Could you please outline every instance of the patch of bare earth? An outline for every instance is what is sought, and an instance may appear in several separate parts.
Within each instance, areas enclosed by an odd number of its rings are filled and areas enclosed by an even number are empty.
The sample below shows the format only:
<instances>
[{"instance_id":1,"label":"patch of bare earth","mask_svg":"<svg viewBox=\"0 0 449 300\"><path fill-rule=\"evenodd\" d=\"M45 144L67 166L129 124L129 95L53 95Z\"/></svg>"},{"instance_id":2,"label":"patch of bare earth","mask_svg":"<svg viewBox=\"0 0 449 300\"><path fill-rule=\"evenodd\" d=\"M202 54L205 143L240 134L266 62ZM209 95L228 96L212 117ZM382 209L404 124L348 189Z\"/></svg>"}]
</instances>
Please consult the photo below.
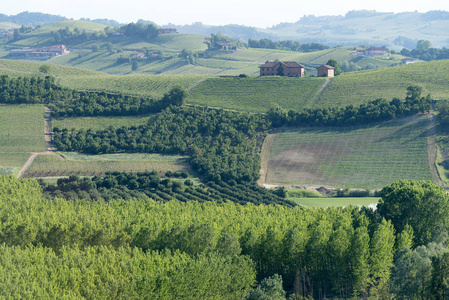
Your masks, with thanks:
<instances>
[{"instance_id":1,"label":"patch of bare earth","mask_svg":"<svg viewBox=\"0 0 449 300\"><path fill-rule=\"evenodd\" d=\"M266 137L262 147L261 154L261 162L260 179L258 180L258 184L260 185L264 185L266 181L268 167L268 163L270 156L270 149L271 149L277 134L268 134Z\"/></svg>"}]
</instances>

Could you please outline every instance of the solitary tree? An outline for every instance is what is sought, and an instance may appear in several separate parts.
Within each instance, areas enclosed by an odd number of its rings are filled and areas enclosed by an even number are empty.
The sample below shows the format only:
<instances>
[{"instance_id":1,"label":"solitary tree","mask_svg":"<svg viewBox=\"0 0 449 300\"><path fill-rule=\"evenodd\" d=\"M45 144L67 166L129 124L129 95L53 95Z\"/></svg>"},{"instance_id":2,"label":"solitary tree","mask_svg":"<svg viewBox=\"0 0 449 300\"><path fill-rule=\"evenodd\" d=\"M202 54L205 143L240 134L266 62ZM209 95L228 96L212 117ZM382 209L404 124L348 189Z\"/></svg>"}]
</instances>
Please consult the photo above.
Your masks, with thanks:
<instances>
[{"instance_id":1,"label":"solitary tree","mask_svg":"<svg viewBox=\"0 0 449 300\"><path fill-rule=\"evenodd\" d=\"M139 66L137 61L135 60L133 60L132 63L132 71L134 71L138 70Z\"/></svg>"},{"instance_id":2,"label":"solitary tree","mask_svg":"<svg viewBox=\"0 0 449 300\"><path fill-rule=\"evenodd\" d=\"M334 71L334 75L337 76L341 74L342 72L343 74L343 72L338 65L337 61L333 59L329 59L327 63L326 64L335 68Z\"/></svg>"},{"instance_id":3,"label":"solitary tree","mask_svg":"<svg viewBox=\"0 0 449 300\"><path fill-rule=\"evenodd\" d=\"M417 50L427 50L431 48L431 42L427 40L420 40L418 41L416 46Z\"/></svg>"},{"instance_id":4,"label":"solitary tree","mask_svg":"<svg viewBox=\"0 0 449 300\"><path fill-rule=\"evenodd\" d=\"M47 74L50 70L50 66L45 64L43 66L42 64L39 68L39 72L44 73L42 74Z\"/></svg>"},{"instance_id":5,"label":"solitary tree","mask_svg":"<svg viewBox=\"0 0 449 300\"><path fill-rule=\"evenodd\" d=\"M277 74L279 76L284 76L284 69L282 65L282 62L279 66Z\"/></svg>"}]
</instances>

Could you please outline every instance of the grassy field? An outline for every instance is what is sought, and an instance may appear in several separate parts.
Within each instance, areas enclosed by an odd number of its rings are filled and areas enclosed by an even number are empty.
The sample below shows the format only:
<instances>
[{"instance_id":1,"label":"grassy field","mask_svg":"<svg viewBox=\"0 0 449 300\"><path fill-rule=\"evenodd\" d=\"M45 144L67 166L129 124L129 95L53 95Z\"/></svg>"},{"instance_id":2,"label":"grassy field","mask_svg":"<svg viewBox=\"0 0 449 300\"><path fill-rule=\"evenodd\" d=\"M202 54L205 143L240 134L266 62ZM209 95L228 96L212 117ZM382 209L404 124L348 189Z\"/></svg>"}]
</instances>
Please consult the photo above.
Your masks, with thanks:
<instances>
[{"instance_id":1,"label":"grassy field","mask_svg":"<svg viewBox=\"0 0 449 300\"><path fill-rule=\"evenodd\" d=\"M292 128L279 133L275 138L269 155L266 183L271 184L295 184L332 186L336 187L349 186L359 188L381 188L390 183L400 179L431 180L427 151L427 127L429 123L427 116L416 116L373 125L331 128Z\"/></svg>"},{"instance_id":2,"label":"grassy field","mask_svg":"<svg viewBox=\"0 0 449 300\"><path fill-rule=\"evenodd\" d=\"M287 199L293 201L302 206L309 207L320 207L324 208L331 207L343 207L351 205L358 206L363 206L367 207L371 205L376 204L380 199L376 197L357 197L347 198L327 197L325 198L289 198Z\"/></svg>"},{"instance_id":3,"label":"grassy field","mask_svg":"<svg viewBox=\"0 0 449 300\"><path fill-rule=\"evenodd\" d=\"M39 71L39 67L43 65L43 62L27 61L16 60L0 59L0 75L23 76L38 75L43 76L50 75L55 77L69 75L73 76L86 75L97 75L101 74L101 73L85 69L76 68L68 66L68 67L63 66L51 65L48 74L43 74Z\"/></svg>"},{"instance_id":4,"label":"grassy field","mask_svg":"<svg viewBox=\"0 0 449 300\"><path fill-rule=\"evenodd\" d=\"M44 139L44 117L42 105L0 105L0 174L4 175L16 172L26 161L32 152L38 152L46 150Z\"/></svg>"},{"instance_id":5,"label":"grassy field","mask_svg":"<svg viewBox=\"0 0 449 300\"><path fill-rule=\"evenodd\" d=\"M133 173L154 170L159 172L172 171L190 171L186 157L178 156L166 156L155 154L120 154L98 155L85 155L77 153L61 152L61 156L52 154L37 156L32 164L23 177L41 177L64 176L76 175L85 176L99 176L112 171L129 172Z\"/></svg>"},{"instance_id":6,"label":"grassy field","mask_svg":"<svg viewBox=\"0 0 449 300\"><path fill-rule=\"evenodd\" d=\"M99 76L71 76L63 77L59 82L62 86L78 90L101 91L107 91L148 97L157 99L162 98L162 96L176 86L180 86L186 89L192 86L197 82L209 76L193 75L172 76L166 75L147 75L121 76L101 75Z\"/></svg>"},{"instance_id":7,"label":"grassy field","mask_svg":"<svg viewBox=\"0 0 449 300\"><path fill-rule=\"evenodd\" d=\"M139 115L137 116L115 117L89 117L67 118L52 119L52 126L61 129L65 128L69 129L74 128L77 130L85 129L84 130L90 129L95 130L102 130L111 126L115 128L121 127L138 126L147 124L150 116L148 115Z\"/></svg>"},{"instance_id":8,"label":"grassy field","mask_svg":"<svg viewBox=\"0 0 449 300\"><path fill-rule=\"evenodd\" d=\"M252 112L265 112L271 107L277 105L284 108L291 109L297 109L311 105L325 82L325 78L291 78L269 77L250 77L246 78L214 78L208 79L200 84L191 91L187 101L192 104L205 105L213 107L220 107L230 109L251 111Z\"/></svg>"},{"instance_id":9,"label":"grassy field","mask_svg":"<svg viewBox=\"0 0 449 300\"><path fill-rule=\"evenodd\" d=\"M418 63L375 70L349 73L333 78L316 104L318 106L345 106L349 104L357 104L367 102L379 98L384 98L390 101L394 96L404 100L407 86L416 85L423 87L424 96L429 92L434 99L449 99L449 60L438 61Z\"/></svg>"}]
</instances>

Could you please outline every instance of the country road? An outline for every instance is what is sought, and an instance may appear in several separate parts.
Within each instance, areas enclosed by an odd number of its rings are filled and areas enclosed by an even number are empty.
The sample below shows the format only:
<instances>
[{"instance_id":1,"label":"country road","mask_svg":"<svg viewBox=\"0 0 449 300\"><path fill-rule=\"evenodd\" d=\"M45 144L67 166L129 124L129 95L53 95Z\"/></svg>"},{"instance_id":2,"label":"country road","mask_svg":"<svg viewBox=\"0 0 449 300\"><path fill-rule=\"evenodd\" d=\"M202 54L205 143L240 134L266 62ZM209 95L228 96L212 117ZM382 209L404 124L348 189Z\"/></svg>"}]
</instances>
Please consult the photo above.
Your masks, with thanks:
<instances>
[{"instance_id":1,"label":"country road","mask_svg":"<svg viewBox=\"0 0 449 300\"><path fill-rule=\"evenodd\" d=\"M32 153L32 154L27 161L22 167L22 168L18 174L17 174L16 178L19 179L24 173L32 163L36 157L37 157L38 153Z\"/></svg>"}]
</instances>

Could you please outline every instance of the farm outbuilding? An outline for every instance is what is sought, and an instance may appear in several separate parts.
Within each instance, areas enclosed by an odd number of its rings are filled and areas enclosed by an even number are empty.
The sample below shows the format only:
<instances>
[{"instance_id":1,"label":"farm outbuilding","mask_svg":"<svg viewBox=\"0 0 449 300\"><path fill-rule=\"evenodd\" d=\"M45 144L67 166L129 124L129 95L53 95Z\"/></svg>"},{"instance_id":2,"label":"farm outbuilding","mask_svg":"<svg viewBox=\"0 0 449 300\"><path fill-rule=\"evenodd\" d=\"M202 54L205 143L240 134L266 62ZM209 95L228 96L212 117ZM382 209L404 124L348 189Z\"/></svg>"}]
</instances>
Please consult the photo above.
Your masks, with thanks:
<instances>
[{"instance_id":1,"label":"farm outbuilding","mask_svg":"<svg viewBox=\"0 0 449 300\"><path fill-rule=\"evenodd\" d=\"M334 77L334 70L335 68L329 65L323 65L317 68L318 74L317 76L320 77Z\"/></svg>"},{"instance_id":2,"label":"farm outbuilding","mask_svg":"<svg viewBox=\"0 0 449 300\"><path fill-rule=\"evenodd\" d=\"M305 71L304 73L305 67L297 62L272 62L266 61L266 63L260 66L259 65L260 71L260 76L274 76L281 75L279 76L300 77L305 77Z\"/></svg>"}]
</instances>

